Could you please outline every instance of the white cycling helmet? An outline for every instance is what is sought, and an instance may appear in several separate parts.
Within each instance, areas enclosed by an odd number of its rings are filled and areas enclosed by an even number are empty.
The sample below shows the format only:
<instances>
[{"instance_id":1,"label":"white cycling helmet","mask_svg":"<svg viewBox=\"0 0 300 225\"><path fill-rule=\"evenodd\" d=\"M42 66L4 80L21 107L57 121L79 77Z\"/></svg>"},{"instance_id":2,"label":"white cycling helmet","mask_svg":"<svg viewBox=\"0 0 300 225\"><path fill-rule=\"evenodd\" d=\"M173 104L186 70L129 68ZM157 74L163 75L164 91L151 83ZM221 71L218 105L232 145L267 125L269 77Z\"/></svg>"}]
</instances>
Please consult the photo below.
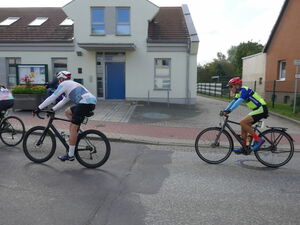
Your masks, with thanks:
<instances>
[{"instance_id":1,"label":"white cycling helmet","mask_svg":"<svg viewBox=\"0 0 300 225\"><path fill-rule=\"evenodd\" d=\"M60 71L60 73L59 71L57 75L56 75L59 80L61 78L66 79L71 79L71 73L67 71Z\"/></svg>"}]
</instances>

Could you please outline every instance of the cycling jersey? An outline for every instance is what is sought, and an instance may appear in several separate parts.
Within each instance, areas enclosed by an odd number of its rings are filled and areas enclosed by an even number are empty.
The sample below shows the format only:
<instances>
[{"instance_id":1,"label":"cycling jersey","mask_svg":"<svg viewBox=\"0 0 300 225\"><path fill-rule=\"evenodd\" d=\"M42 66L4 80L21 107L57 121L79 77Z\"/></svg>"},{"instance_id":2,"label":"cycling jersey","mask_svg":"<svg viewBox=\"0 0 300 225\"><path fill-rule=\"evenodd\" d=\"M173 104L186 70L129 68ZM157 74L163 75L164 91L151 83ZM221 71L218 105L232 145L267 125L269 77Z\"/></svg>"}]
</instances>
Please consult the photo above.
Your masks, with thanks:
<instances>
[{"instance_id":1,"label":"cycling jersey","mask_svg":"<svg viewBox=\"0 0 300 225\"><path fill-rule=\"evenodd\" d=\"M66 103L70 100L74 103L77 104L96 104L97 100L95 96L90 93L84 86L74 81L70 80L66 80L62 82L61 82L54 93L50 96L40 105L39 106L40 109L42 109L49 105L53 102L60 96L64 93L65 94L64 98L53 107L54 112L55 111L60 108Z\"/></svg>"},{"instance_id":2,"label":"cycling jersey","mask_svg":"<svg viewBox=\"0 0 300 225\"><path fill-rule=\"evenodd\" d=\"M232 102L227 106L225 110L233 111L231 110L233 110L243 102L251 109L253 110L257 110L259 108L264 105L266 105L266 103L262 97L257 93L252 90L253 89L246 87L248 86L242 86L238 91L235 96Z\"/></svg>"},{"instance_id":3,"label":"cycling jersey","mask_svg":"<svg viewBox=\"0 0 300 225\"><path fill-rule=\"evenodd\" d=\"M253 110L258 109L260 106L265 105L266 105L266 103L262 97L257 93L252 90L253 89L246 87L248 86L242 86L239 90L239 92L235 95L235 99L242 98L248 107Z\"/></svg>"},{"instance_id":4,"label":"cycling jersey","mask_svg":"<svg viewBox=\"0 0 300 225\"><path fill-rule=\"evenodd\" d=\"M3 100L10 100L14 99L13 95L12 94L7 88L1 87L0 90L0 98L1 102Z\"/></svg>"}]
</instances>

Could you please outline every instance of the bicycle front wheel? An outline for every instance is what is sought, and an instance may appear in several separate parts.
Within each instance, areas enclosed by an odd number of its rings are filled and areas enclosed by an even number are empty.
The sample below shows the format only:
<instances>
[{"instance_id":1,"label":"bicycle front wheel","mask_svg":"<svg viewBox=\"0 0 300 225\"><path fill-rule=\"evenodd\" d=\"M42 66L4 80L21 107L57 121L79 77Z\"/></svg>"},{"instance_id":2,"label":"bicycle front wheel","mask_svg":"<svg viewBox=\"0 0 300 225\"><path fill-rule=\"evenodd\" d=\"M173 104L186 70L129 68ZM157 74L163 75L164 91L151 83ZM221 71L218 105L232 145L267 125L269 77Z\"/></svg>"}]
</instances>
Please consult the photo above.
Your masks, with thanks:
<instances>
[{"instance_id":1,"label":"bicycle front wheel","mask_svg":"<svg viewBox=\"0 0 300 225\"><path fill-rule=\"evenodd\" d=\"M23 139L25 132L25 127L23 121L19 118L14 116L10 116L5 118L4 118L1 124L0 133L0 137L3 143L9 146L15 146L19 144Z\"/></svg>"},{"instance_id":2,"label":"bicycle front wheel","mask_svg":"<svg viewBox=\"0 0 300 225\"><path fill-rule=\"evenodd\" d=\"M53 155L55 151L56 147L56 142L54 134L49 130L45 133L45 127L39 126L30 129L26 132L23 143L23 150L26 156L32 161L38 163L42 163L50 159Z\"/></svg>"},{"instance_id":3,"label":"bicycle front wheel","mask_svg":"<svg viewBox=\"0 0 300 225\"><path fill-rule=\"evenodd\" d=\"M196 152L201 159L206 162L212 164L218 164L224 162L230 155L232 151L233 146L233 142L231 137L229 133L228 132L224 130L221 133L221 128L217 127L212 127L202 130L198 135L195 142L195 148Z\"/></svg>"},{"instance_id":4,"label":"bicycle front wheel","mask_svg":"<svg viewBox=\"0 0 300 225\"><path fill-rule=\"evenodd\" d=\"M271 129L267 129L269 130L263 131L261 135L265 140L264 144L257 150L254 153L258 161L262 163L264 165L270 167L276 168L284 165L289 162L292 157L294 153L294 145L293 141L289 135L285 132L281 130Z\"/></svg>"},{"instance_id":5,"label":"bicycle front wheel","mask_svg":"<svg viewBox=\"0 0 300 225\"><path fill-rule=\"evenodd\" d=\"M78 139L76 147L75 156L79 163L88 168L96 168L101 166L108 160L110 153L111 150L109 141L105 135L99 131L95 130L88 130L81 133L78 137Z\"/></svg>"}]
</instances>

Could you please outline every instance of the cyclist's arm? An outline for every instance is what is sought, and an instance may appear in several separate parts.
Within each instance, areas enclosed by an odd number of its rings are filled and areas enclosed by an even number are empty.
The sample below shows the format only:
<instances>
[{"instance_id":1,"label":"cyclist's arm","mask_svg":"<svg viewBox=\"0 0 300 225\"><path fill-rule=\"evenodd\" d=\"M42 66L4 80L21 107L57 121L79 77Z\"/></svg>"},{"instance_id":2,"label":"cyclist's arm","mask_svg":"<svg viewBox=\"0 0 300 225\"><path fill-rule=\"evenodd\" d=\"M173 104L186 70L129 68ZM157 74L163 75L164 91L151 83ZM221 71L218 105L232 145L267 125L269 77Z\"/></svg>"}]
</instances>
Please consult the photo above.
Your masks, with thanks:
<instances>
[{"instance_id":1,"label":"cyclist's arm","mask_svg":"<svg viewBox=\"0 0 300 225\"><path fill-rule=\"evenodd\" d=\"M55 102L55 101L59 96L65 92L65 88L67 87L64 87L64 86L60 84L54 93L46 99L43 103L38 106L39 109L43 109L52 103Z\"/></svg>"},{"instance_id":2,"label":"cyclist's arm","mask_svg":"<svg viewBox=\"0 0 300 225\"><path fill-rule=\"evenodd\" d=\"M225 111L229 111L227 110L236 102L237 98L234 98L228 105L225 109Z\"/></svg>"},{"instance_id":3,"label":"cyclist's arm","mask_svg":"<svg viewBox=\"0 0 300 225\"><path fill-rule=\"evenodd\" d=\"M63 99L56 104L52 109L55 111L59 109L69 101L69 98L63 97Z\"/></svg>"},{"instance_id":4,"label":"cyclist's arm","mask_svg":"<svg viewBox=\"0 0 300 225\"><path fill-rule=\"evenodd\" d=\"M239 98L226 110L231 111L232 111L238 107L244 100L243 98Z\"/></svg>"},{"instance_id":5,"label":"cyclist's arm","mask_svg":"<svg viewBox=\"0 0 300 225\"><path fill-rule=\"evenodd\" d=\"M43 109L52 103L56 100L58 96L57 96L53 94L52 95L48 97L45 101L38 106L39 109Z\"/></svg>"}]
</instances>

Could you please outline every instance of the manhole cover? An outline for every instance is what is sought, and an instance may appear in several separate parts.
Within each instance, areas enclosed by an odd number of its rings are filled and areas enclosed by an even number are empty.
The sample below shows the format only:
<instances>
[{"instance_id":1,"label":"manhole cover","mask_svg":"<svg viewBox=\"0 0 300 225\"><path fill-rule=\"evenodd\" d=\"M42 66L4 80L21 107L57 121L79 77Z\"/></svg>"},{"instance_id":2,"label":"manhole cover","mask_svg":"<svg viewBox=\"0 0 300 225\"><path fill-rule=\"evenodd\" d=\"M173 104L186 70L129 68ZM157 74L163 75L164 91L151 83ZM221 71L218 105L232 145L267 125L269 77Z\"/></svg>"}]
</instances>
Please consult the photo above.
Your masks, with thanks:
<instances>
[{"instance_id":1,"label":"manhole cover","mask_svg":"<svg viewBox=\"0 0 300 225\"><path fill-rule=\"evenodd\" d=\"M166 114L156 113L145 113L144 112L143 117L153 119L166 119L170 118L170 116Z\"/></svg>"}]
</instances>

